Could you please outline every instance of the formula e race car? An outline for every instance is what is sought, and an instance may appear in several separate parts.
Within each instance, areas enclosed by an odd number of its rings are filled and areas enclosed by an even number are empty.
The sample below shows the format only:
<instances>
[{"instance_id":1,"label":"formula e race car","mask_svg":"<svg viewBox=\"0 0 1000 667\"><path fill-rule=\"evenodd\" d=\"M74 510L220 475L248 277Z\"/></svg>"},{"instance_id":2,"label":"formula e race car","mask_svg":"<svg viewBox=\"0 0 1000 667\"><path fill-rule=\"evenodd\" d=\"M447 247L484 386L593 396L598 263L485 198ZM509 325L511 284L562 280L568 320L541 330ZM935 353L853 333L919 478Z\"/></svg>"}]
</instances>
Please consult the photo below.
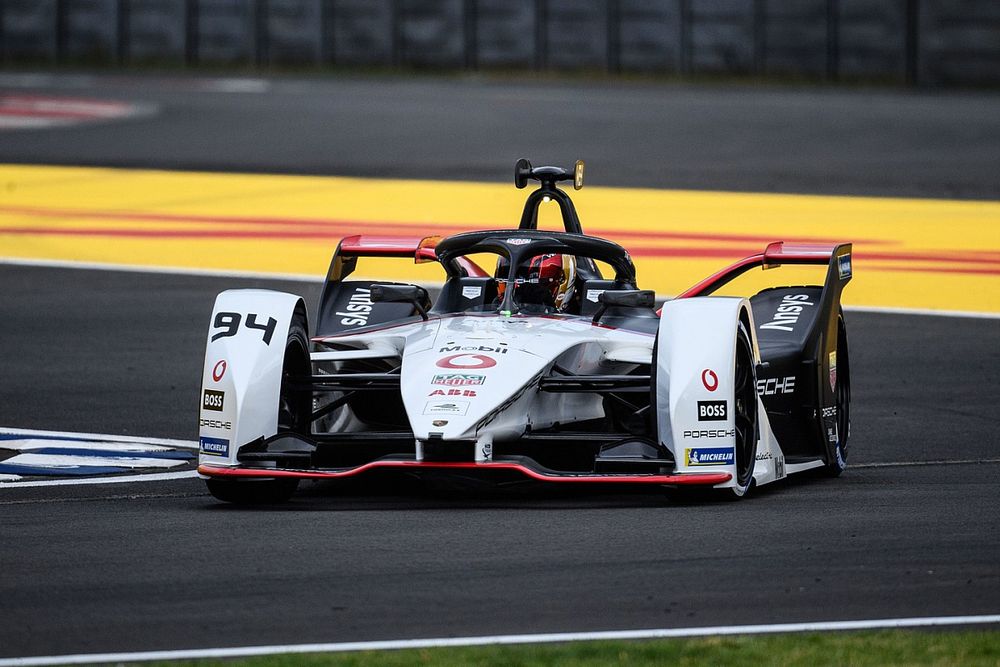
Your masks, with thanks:
<instances>
[{"instance_id":1,"label":"formula e race car","mask_svg":"<svg viewBox=\"0 0 1000 667\"><path fill-rule=\"evenodd\" d=\"M216 498L236 503L286 501L301 479L338 479L391 468L405 473L526 479L552 483L660 485L675 492L698 488L738 498L754 487L814 468L836 476L845 468L850 422L850 361L840 294L852 275L851 244L797 245L776 242L708 278L656 309L652 291L638 289L635 267L627 251L612 241L585 235L570 197L556 183L570 179L582 187L583 162L573 170L533 166L522 158L515 167L515 184L541 183L528 197L518 229L476 231L440 238L359 235L344 238L334 252L312 329L301 297L268 290L228 290L217 296L208 335L202 382L199 472ZM748 269L810 263L826 267L824 284L768 288L748 298L710 295ZM365 257L393 257L440 264L445 280L435 299L421 285L347 279ZM558 203L565 231L538 230L538 206L544 199Z\"/></svg>"}]
</instances>

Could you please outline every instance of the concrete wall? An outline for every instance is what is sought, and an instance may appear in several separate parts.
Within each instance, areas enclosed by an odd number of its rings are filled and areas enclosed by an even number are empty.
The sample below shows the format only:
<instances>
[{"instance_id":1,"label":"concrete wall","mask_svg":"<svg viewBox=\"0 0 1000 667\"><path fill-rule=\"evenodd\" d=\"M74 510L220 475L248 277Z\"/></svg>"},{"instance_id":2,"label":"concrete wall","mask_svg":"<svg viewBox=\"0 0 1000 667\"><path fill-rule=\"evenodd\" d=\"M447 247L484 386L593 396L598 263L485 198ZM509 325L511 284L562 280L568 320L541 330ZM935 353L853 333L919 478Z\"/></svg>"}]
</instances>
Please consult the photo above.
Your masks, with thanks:
<instances>
[{"instance_id":1,"label":"concrete wall","mask_svg":"<svg viewBox=\"0 0 1000 667\"><path fill-rule=\"evenodd\" d=\"M0 0L0 56L5 66L32 63L82 63L137 64L152 62L185 62L189 64L397 66L444 68L496 68L670 73L684 75L773 75L825 79L869 80L938 85L995 85L1000 83L1000 0Z\"/></svg>"}]
</instances>

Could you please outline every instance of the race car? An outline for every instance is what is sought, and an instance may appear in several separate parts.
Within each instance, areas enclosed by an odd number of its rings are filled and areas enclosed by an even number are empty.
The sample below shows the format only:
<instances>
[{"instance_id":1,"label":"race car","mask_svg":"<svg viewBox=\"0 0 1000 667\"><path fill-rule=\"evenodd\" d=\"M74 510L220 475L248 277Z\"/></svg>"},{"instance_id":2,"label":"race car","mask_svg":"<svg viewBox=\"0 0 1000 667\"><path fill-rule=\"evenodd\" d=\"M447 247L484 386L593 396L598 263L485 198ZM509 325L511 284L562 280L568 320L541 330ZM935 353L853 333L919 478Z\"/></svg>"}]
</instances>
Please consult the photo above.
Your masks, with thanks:
<instances>
[{"instance_id":1,"label":"race car","mask_svg":"<svg viewBox=\"0 0 1000 667\"><path fill-rule=\"evenodd\" d=\"M583 168L535 167L522 158L515 167L515 186L540 183L528 196L518 228L459 233L448 238L358 235L344 238L335 250L312 327L301 296L270 290L228 290L217 295L209 329L202 380L199 473L216 499L240 503L287 501L302 479L343 479L385 469L413 475L477 476L489 480L521 479L556 484L647 484L679 493L693 488L730 498L744 497L751 489L811 469L838 476L846 465L850 424L850 360L840 294L852 275L851 244L795 245L779 242L714 274L657 308L653 291L640 289L630 253L614 242L584 234L572 199L557 183L569 180L582 188ZM746 298L712 294L749 269L812 263L826 268L823 284L771 287ZM444 281L435 299L423 285L348 279L367 256L440 264ZM538 208L544 200L558 203L565 232L538 230Z\"/></svg>"}]
</instances>

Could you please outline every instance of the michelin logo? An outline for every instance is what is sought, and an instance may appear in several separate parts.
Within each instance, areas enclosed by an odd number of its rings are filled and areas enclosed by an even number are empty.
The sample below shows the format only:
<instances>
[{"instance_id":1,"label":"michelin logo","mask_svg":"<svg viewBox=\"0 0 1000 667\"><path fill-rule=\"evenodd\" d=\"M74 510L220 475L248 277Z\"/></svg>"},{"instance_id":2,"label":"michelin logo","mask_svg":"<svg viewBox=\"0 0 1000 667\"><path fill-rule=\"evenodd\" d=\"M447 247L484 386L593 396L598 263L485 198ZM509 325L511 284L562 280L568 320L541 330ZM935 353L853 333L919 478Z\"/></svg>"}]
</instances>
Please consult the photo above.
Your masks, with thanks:
<instances>
[{"instance_id":1,"label":"michelin logo","mask_svg":"<svg viewBox=\"0 0 1000 667\"><path fill-rule=\"evenodd\" d=\"M726 465L730 465L734 463L734 448L724 448L714 447L712 448L689 448L685 450L687 465L692 466Z\"/></svg>"},{"instance_id":2,"label":"michelin logo","mask_svg":"<svg viewBox=\"0 0 1000 667\"><path fill-rule=\"evenodd\" d=\"M200 451L202 454L225 457L229 455L229 440L225 439L208 437L200 437Z\"/></svg>"}]
</instances>

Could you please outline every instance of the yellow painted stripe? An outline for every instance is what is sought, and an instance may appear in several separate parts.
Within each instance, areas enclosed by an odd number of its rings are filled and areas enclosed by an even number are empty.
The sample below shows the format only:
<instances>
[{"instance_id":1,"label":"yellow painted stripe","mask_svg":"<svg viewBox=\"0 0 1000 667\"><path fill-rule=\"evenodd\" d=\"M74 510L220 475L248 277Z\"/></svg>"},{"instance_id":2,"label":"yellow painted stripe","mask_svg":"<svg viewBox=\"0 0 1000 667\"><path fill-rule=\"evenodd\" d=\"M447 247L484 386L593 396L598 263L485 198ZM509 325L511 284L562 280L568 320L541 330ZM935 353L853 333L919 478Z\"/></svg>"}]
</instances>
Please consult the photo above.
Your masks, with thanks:
<instances>
[{"instance_id":1,"label":"yellow painted stripe","mask_svg":"<svg viewBox=\"0 0 1000 667\"><path fill-rule=\"evenodd\" d=\"M355 233L446 234L472 229L516 227L526 192L507 184L493 184L297 176L221 174L65 167L0 165L0 257L153 266L323 275L339 238ZM762 250L767 240L853 241L855 278L844 293L846 305L1000 312L1000 202L792 195L588 187L573 195L586 231L619 242L633 253L642 286L666 295L678 293L733 260ZM430 283L441 278L439 266L383 259L365 261L358 274ZM816 270L790 268L752 274L729 291L749 293L765 284L815 282ZM542 227L556 228L559 220L555 204L544 207Z\"/></svg>"}]
</instances>

